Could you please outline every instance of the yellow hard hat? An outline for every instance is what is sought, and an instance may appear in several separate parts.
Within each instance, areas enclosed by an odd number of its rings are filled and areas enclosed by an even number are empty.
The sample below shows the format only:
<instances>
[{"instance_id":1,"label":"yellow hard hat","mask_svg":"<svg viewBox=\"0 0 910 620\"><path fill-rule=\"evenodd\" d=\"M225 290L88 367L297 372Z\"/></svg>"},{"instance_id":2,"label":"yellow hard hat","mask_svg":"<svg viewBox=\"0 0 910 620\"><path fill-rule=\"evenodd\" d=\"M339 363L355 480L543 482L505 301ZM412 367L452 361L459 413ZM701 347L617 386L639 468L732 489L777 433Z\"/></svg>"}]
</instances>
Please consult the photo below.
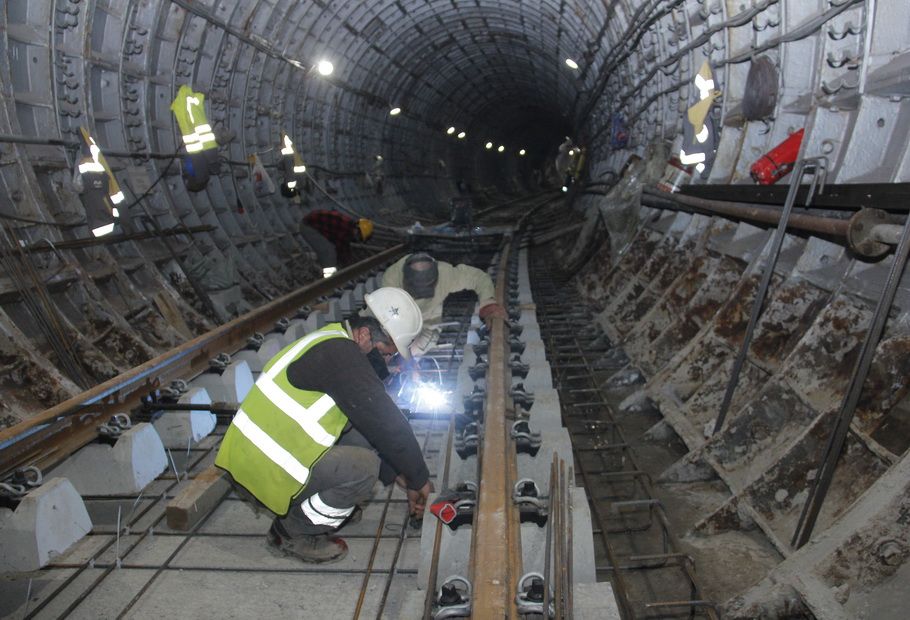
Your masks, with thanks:
<instances>
[{"instance_id":1,"label":"yellow hard hat","mask_svg":"<svg viewBox=\"0 0 910 620\"><path fill-rule=\"evenodd\" d=\"M358 222L358 226L363 240L366 241L373 234L374 225L372 221L366 218L360 218Z\"/></svg>"}]
</instances>

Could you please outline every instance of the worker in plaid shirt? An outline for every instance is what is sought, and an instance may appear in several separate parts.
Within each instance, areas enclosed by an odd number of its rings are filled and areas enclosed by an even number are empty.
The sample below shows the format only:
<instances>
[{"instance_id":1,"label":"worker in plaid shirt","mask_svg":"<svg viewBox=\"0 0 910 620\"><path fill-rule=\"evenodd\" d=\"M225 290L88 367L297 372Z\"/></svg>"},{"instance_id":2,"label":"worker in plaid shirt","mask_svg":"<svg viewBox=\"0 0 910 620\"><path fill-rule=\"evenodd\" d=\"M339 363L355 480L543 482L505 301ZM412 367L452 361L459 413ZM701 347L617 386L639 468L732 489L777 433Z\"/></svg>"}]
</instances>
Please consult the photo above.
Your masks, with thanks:
<instances>
[{"instance_id":1,"label":"worker in plaid shirt","mask_svg":"<svg viewBox=\"0 0 910 620\"><path fill-rule=\"evenodd\" d=\"M337 211L329 210L315 210L304 216L300 230L307 242L316 253L324 277L329 277L336 271L338 266L345 266L352 262L350 245L352 241L366 241L372 234L374 225L371 220L364 218L355 219Z\"/></svg>"}]
</instances>

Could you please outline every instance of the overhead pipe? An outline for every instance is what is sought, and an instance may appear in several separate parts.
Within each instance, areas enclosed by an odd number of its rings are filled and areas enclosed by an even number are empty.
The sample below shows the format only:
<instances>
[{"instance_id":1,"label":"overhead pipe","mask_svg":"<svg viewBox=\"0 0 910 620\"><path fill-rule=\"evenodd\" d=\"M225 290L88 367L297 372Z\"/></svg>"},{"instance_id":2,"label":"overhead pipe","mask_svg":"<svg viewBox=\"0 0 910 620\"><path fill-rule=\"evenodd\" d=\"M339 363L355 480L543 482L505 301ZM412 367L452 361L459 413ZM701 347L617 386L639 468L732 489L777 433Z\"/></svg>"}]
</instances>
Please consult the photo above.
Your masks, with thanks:
<instances>
[{"instance_id":1,"label":"overhead pipe","mask_svg":"<svg viewBox=\"0 0 910 620\"><path fill-rule=\"evenodd\" d=\"M848 219L843 219L796 213L790 215L788 228L817 234L843 238L852 251L863 256L877 258L887 253L900 237L901 225L889 223L889 215L882 210L864 208L856 212ZM641 205L665 209L678 209L682 206L694 210L767 224L776 224L781 220L782 209L768 205L707 199L665 192L649 188L642 188Z\"/></svg>"}]
</instances>

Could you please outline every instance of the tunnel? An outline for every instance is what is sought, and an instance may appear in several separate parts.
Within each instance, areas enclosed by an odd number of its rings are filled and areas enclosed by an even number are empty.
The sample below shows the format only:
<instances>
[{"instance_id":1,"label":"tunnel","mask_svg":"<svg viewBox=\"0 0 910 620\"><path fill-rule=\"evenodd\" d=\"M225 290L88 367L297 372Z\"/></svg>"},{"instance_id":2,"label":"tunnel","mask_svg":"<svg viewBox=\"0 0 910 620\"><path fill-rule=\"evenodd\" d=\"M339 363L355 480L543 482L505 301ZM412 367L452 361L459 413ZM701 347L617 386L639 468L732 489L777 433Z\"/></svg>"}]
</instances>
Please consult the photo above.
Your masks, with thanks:
<instances>
[{"instance_id":1,"label":"tunnel","mask_svg":"<svg viewBox=\"0 0 910 620\"><path fill-rule=\"evenodd\" d=\"M909 601L910 276L903 272L910 247L910 7L897 0L3 0L0 7L0 557L0 617L201 615L323 617L904 618ZM346 523L348 559L325 567L269 557L264 540L271 515L214 461L222 441L280 353L333 324L350 339L395 270L416 252L429 254L465 279L430 320L433 337L413 362L398 359L386 392L413 428L434 487L430 502L448 502L457 520L403 515L413 489L378 486L359 523ZM442 405L415 386L437 386L448 398Z\"/></svg>"}]
</instances>

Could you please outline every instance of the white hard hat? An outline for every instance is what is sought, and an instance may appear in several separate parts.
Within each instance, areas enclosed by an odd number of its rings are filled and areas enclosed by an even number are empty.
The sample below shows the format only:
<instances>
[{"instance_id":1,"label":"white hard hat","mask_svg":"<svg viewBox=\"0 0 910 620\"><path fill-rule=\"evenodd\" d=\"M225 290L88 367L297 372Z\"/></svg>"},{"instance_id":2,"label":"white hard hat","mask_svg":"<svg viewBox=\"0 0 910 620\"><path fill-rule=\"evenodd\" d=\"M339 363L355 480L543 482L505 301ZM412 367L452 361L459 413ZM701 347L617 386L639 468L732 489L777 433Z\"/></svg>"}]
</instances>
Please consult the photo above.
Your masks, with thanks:
<instances>
[{"instance_id":1,"label":"white hard hat","mask_svg":"<svg viewBox=\"0 0 910 620\"><path fill-rule=\"evenodd\" d=\"M392 339L401 355L406 359L410 358L409 346L422 330L423 322L421 312L415 301L405 290L394 287L384 287L364 296L366 305Z\"/></svg>"}]
</instances>

